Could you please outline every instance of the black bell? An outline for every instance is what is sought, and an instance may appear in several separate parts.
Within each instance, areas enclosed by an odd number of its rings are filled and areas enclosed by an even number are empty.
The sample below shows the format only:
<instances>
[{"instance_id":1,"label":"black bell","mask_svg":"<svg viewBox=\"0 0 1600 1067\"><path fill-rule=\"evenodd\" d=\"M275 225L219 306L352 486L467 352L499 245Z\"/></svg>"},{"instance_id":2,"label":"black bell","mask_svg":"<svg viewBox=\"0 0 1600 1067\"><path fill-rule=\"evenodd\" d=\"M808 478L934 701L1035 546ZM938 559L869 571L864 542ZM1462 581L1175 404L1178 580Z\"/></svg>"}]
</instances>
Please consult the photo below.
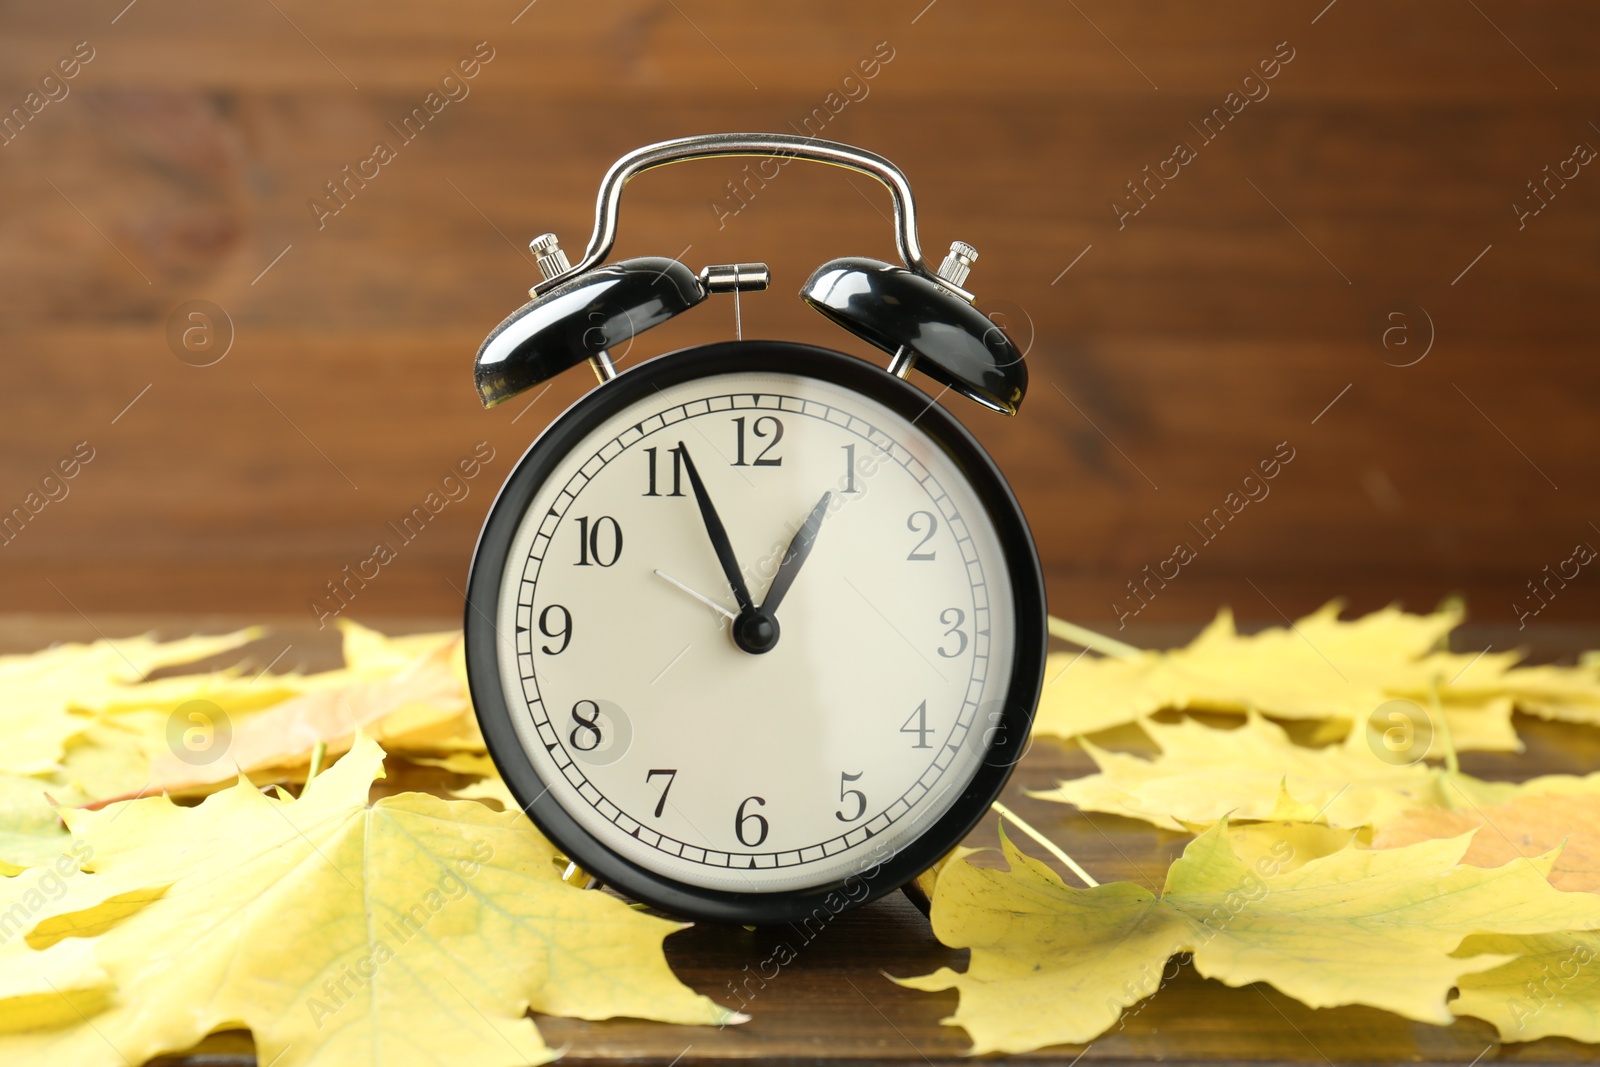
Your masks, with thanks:
<instances>
[{"instance_id":1,"label":"black bell","mask_svg":"<svg viewBox=\"0 0 1600 1067\"><path fill-rule=\"evenodd\" d=\"M971 304L929 277L870 258L844 257L821 265L800 292L804 300L837 324L890 353L907 349L917 370L982 405L1008 415L1015 415L1027 389L1027 373L1022 354L1003 329Z\"/></svg>"},{"instance_id":2,"label":"black bell","mask_svg":"<svg viewBox=\"0 0 1600 1067\"><path fill-rule=\"evenodd\" d=\"M679 261L660 257L641 257L614 262L585 272L526 303L496 327L481 345L475 361L474 378L482 403L489 408L587 359L596 358L634 336L706 300L707 290L693 272Z\"/></svg>"}]
</instances>

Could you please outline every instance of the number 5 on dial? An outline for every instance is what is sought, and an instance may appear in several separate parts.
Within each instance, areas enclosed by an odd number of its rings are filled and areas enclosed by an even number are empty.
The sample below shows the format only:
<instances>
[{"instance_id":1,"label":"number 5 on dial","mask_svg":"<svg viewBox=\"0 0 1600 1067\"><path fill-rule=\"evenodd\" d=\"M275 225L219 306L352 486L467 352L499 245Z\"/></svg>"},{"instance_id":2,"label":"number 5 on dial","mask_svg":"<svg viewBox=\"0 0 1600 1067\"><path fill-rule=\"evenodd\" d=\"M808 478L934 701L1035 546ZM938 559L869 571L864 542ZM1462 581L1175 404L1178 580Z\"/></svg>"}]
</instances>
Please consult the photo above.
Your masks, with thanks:
<instances>
[{"instance_id":1,"label":"number 5 on dial","mask_svg":"<svg viewBox=\"0 0 1600 1067\"><path fill-rule=\"evenodd\" d=\"M853 814L846 815L843 809L836 811L835 816L840 822L852 822L862 817L866 810L867 804L866 796L862 791L854 789L845 790L845 784L860 780L865 772L851 773L841 772L840 791L840 800L845 801L849 798L855 798L855 810Z\"/></svg>"}]
</instances>

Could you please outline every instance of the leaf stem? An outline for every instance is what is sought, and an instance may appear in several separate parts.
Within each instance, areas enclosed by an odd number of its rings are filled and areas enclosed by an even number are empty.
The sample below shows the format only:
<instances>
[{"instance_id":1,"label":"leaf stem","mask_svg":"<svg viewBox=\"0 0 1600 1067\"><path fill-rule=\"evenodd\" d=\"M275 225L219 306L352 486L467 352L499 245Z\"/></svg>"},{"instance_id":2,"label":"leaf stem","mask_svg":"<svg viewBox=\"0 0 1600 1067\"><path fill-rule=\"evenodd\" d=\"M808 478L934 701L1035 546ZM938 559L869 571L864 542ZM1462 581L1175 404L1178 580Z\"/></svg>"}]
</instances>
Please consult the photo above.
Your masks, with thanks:
<instances>
[{"instance_id":1,"label":"leaf stem","mask_svg":"<svg viewBox=\"0 0 1600 1067\"><path fill-rule=\"evenodd\" d=\"M321 770L326 753L327 746L325 740L317 740L311 755L311 761L305 783L308 786Z\"/></svg>"},{"instance_id":2,"label":"leaf stem","mask_svg":"<svg viewBox=\"0 0 1600 1067\"><path fill-rule=\"evenodd\" d=\"M1008 820L1048 851L1052 855L1070 869L1088 888L1096 888L1101 884L1062 849L1039 831L1020 818L1005 805L999 801L994 801L990 807L1002 817Z\"/></svg>"},{"instance_id":3,"label":"leaf stem","mask_svg":"<svg viewBox=\"0 0 1600 1067\"><path fill-rule=\"evenodd\" d=\"M1081 626L1049 615L1048 628L1050 635L1064 641L1113 658L1128 659L1138 656L1142 650L1136 647Z\"/></svg>"},{"instance_id":4,"label":"leaf stem","mask_svg":"<svg viewBox=\"0 0 1600 1067\"><path fill-rule=\"evenodd\" d=\"M1436 721L1443 747L1443 754L1448 773L1454 776L1460 773L1459 761L1449 724L1443 709L1439 691L1440 675L1435 675L1430 682L1429 689L1430 709Z\"/></svg>"}]
</instances>

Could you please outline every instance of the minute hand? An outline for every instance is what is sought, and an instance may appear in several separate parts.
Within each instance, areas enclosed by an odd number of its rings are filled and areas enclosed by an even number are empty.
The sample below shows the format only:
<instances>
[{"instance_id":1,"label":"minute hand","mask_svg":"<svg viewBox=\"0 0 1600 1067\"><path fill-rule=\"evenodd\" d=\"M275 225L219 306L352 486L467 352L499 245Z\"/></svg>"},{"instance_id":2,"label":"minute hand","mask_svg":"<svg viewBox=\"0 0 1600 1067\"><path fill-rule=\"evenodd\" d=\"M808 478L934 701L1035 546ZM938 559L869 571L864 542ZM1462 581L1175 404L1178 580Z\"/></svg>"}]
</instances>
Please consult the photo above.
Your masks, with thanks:
<instances>
[{"instance_id":1,"label":"minute hand","mask_svg":"<svg viewBox=\"0 0 1600 1067\"><path fill-rule=\"evenodd\" d=\"M768 589L760 609L764 615L772 616L796 578L813 547L832 495L829 490L823 494L791 541Z\"/></svg>"},{"instance_id":2,"label":"minute hand","mask_svg":"<svg viewBox=\"0 0 1600 1067\"><path fill-rule=\"evenodd\" d=\"M726 531L708 495L702 480L686 447L680 444L676 451L680 454L709 537L729 585L742 611L754 610L754 605L738 564Z\"/></svg>"}]
</instances>

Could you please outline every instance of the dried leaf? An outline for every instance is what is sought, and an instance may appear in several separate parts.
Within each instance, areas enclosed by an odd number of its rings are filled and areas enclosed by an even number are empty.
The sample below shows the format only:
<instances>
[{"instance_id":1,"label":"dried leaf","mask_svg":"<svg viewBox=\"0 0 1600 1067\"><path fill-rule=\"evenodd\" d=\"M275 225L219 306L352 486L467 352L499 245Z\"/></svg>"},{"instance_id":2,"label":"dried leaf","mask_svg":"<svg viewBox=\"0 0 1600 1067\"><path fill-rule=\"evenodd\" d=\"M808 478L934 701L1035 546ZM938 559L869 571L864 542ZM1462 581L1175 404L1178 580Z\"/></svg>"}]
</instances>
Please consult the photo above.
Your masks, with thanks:
<instances>
[{"instance_id":1,"label":"dried leaf","mask_svg":"<svg viewBox=\"0 0 1600 1067\"><path fill-rule=\"evenodd\" d=\"M1209 825L1228 817L1238 820L1322 820L1333 827L1359 827L1385 822L1414 807L1449 806L1470 797L1472 802L1505 796L1512 787L1498 787L1457 774L1447 786L1443 773L1420 764L1391 765L1361 744L1310 748L1293 743L1282 728L1252 713L1241 728L1219 730L1189 718L1171 725L1148 720L1140 725L1161 751L1154 760L1103 749L1086 740L1081 742L1100 772L1062 783L1055 789L1030 793L1039 798L1075 804L1080 809L1138 818L1170 830Z\"/></svg>"},{"instance_id":2,"label":"dried leaf","mask_svg":"<svg viewBox=\"0 0 1600 1067\"><path fill-rule=\"evenodd\" d=\"M239 647L258 636L255 630L217 636L198 636L165 643L146 636L56 646L36 653L0 656L0 733L7 741L0 749L0 772L18 775L46 774L54 770L69 739L83 732L104 710L165 702L175 690L203 690L208 686L228 684L226 674L209 674L178 680L143 681L155 669L201 660Z\"/></svg>"},{"instance_id":3,"label":"dried leaf","mask_svg":"<svg viewBox=\"0 0 1600 1067\"><path fill-rule=\"evenodd\" d=\"M11 1066L121 1067L193 1045L213 1029L243 1025L253 1032L259 1061L285 1067L530 1064L551 1059L526 1010L596 1019L622 1015L710 1025L739 1018L679 984L666 965L660 942L678 926L560 882L554 851L520 815L413 793L365 803L384 756L378 744L361 737L349 754L310 783L299 800L273 799L243 781L190 809L153 797L68 816L75 840L90 855L90 870L67 880L57 899L30 915L31 933L0 951L0 1060Z\"/></svg>"},{"instance_id":4,"label":"dried leaf","mask_svg":"<svg viewBox=\"0 0 1600 1067\"><path fill-rule=\"evenodd\" d=\"M1568 932L1536 936L1473 937L1464 944L1459 954L1493 953L1517 956L1504 965L1463 978L1452 1011L1493 1022L1504 1041L1527 1041L1554 1035L1600 1043L1600 933ZM1378 830L1373 839L1373 848L1402 847L1416 841L1472 833L1472 842L1462 861L1487 868L1558 850L1548 876L1553 886L1569 892L1600 892L1600 773L1578 780L1587 792L1538 793L1516 797L1508 803L1454 811L1422 810L1411 812Z\"/></svg>"},{"instance_id":5,"label":"dried leaf","mask_svg":"<svg viewBox=\"0 0 1600 1067\"><path fill-rule=\"evenodd\" d=\"M1550 665L1517 668L1506 672L1497 679L1475 679L1474 683L1493 692L1508 694L1522 711L1550 720L1600 726L1600 663L1586 661L1575 668Z\"/></svg>"},{"instance_id":6,"label":"dried leaf","mask_svg":"<svg viewBox=\"0 0 1600 1067\"><path fill-rule=\"evenodd\" d=\"M232 721L231 736L217 741L219 751L207 762L192 762L170 748L166 733L146 739L150 749L148 791L178 794L210 791L244 773L268 780L303 780L312 750L322 741L333 756L347 750L359 730L400 752L459 735L461 720L472 717L466 689L454 666L460 644L459 634L429 635L392 639L347 624L345 633L355 650L346 669L301 678L303 691L270 707Z\"/></svg>"},{"instance_id":7,"label":"dried leaf","mask_svg":"<svg viewBox=\"0 0 1600 1067\"><path fill-rule=\"evenodd\" d=\"M1520 751L1522 746L1510 722L1514 693L1498 681L1521 656L1516 652L1457 655L1437 650L1463 616L1459 608L1442 609L1430 615L1412 615L1393 606L1352 621L1340 621L1337 601L1284 628L1270 628L1249 636L1239 636L1226 609L1189 646L1166 652L1143 651L1129 658L1093 658L1063 653L1050 656L1035 731L1068 738L1120 726L1165 709L1242 713L1253 710L1278 719L1324 721L1323 741L1343 738L1390 701L1403 698L1427 709L1436 690L1455 750ZM1442 727L1422 755L1444 756ZM1600 711L1600 686L1588 689Z\"/></svg>"},{"instance_id":8,"label":"dried leaf","mask_svg":"<svg viewBox=\"0 0 1600 1067\"><path fill-rule=\"evenodd\" d=\"M1446 995L1462 976L1506 963L1505 955L1452 956L1467 936L1480 933L1531 934L1600 925L1600 896L1561 893L1545 882L1542 860L1487 869L1459 864L1467 840L1427 841L1394 850L1372 851L1349 846L1299 863L1292 839L1243 851L1257 859L1243 860L1220 823L1191 843L1169 872L1162 896L1126 882L1084 890L1067 886L1050 868L1022 854L1001 834L1008 871L980 869L967 862L949 863L937 880L932 916L935 933L948 946L972 949L967 971L946 969L901 983L921 990L959 989L958 1012L945 1022L966 1028L977 1052L1022 1052L1055 1043L1090 1041L1114 1024L1123 1009L1155 991L1168 958L1189 951L1200 974L1236 986L1263 981L1315 1008L1363 1003L1424 1022L1449 1023Z\"/></svg>"},{"instance_id":9,"label":"dried leaf","mask_svg":"<svg viewBox=\"0 0 1600 1067\"><path fill-rule=\"evenodd\" d=\"M53 806L49 803L36 779L0 774L0 875L11 876L18 874L22 869L48 863L63 851L68 841L68 835Z\"/></svg>"},{"instance_id":10,"label":"dried leaf","mask_svg":"<svg viewBox=\"0 0 1600 1067\"><path fill-rule=\"evenodd\" d=\"M1463 977L1459 984L1460 996L1450 1004L1456 1015L1481 1018L1495 1025L1503 1042L1531 1041L1546 1036L1562 1036L1590 1043L1600 1042L1600 932L1580 932L1533 936L1469 937L1461 952L1515 954L1519 957L1502 966Z\"/></svg>"},{"instance_id":11,"label":"dried leaf","mask_svg":"<svg viewBox=\"0 0 1600 1067\"><path fill-rule=\"evenodd\" d=\"M1553 886L1566 891L1600 893L1600 772L1586 778L1569 780L1582 786L1588 792L1545 792L1519 796L1504 804L1454 810L1426 809L1411 811L1379 827L1372 840L1372 848L1401 847L1419 841L1474 833L1463 862L1487 868L1559 849L1549 876ZM1546 788L1536 779L1528 788Z\"/></svg>"},{"instance_id":12,"label":"dried leaf","mask_svg":"<svg viewBox=\"0 0 1600 1067\"><path fill-rule=\"evenodd\" d=\"M465 752L455 752L441 758L418 756L411 757L411 761L420 765L439 768L454 774L476 776L479 780L457 789L449 790L449 795L458 799L493 800L500 805L501 810L512 811L521 810L521 806L499 775L498 770L489 756Z\"/></svg>"}]
</instances>

